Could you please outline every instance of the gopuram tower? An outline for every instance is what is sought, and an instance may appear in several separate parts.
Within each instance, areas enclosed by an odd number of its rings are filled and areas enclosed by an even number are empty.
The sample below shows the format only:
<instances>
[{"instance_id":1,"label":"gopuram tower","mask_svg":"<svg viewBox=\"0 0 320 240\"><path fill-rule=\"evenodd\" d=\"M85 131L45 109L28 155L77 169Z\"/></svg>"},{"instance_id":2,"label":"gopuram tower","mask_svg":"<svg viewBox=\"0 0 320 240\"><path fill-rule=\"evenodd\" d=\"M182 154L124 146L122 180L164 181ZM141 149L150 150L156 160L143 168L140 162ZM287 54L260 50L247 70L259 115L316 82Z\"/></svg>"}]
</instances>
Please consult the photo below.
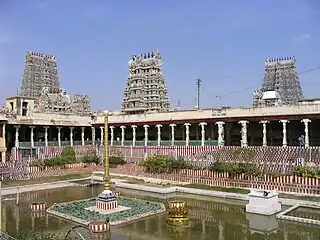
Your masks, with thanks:
<instances>
[{"instance_id":1,"label":"gopuram tower","mask_svg":"<svg viewBox=\"0 0 320 240\"><path fill-rule=\"evenodd\" d=\"M144 113L148 111L166 111L170 109L170 102L169 102L167 89L165 85L165 81L162 72L162 67L163 61L159 51L150 53L137 55L133 55L132 59L128 62L129 66L129 75L124 92L123 102L121 109L122 112L128 114L135 114Z\"/></svg>"},{"instance_id":2,"label":"gopuram tower","mask_svg":"<svg viewBox=\"0 0 320 240\"><path fill-rule=\"evenodd\" d=\"M50 55L29 51L28 51L25 58L25 66L23 76L21 91L20 95L27 97L37 97L40 95L43 88L48 88L50 93L59 93L60 85L57 67L57 61L55 57Z\"/></svg>"},{"instance_id":3,"label":"gopuram tower","mask_svg":"<svg viewBox=\"0 0 320 240\"><path fill-rule=\"evenodd\" d=\"M264 77L261 89L254 91L253 100L253 107L273 106L284 105L294 105L298 104L299 100L303 100L303 94L298 74L296 68L296 60L294 56L290 57L281 58L273 59L266 59L265 66L265 70Z\"/></svg>"}]
</instances>

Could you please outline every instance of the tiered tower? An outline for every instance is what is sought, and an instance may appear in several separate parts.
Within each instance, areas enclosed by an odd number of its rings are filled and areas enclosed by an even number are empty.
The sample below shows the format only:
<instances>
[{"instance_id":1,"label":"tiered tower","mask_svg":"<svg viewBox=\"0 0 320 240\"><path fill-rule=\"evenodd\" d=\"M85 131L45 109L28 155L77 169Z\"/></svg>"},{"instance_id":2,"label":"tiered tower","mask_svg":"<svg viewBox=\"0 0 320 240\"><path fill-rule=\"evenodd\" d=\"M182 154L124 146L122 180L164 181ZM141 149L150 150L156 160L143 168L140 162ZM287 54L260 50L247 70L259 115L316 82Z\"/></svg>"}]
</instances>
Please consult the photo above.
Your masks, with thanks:
<instances>
[{"instance_id":1,"label":"tiered tower","mask_svg":"<svg viewBox=\"0 0 320 240\"><path fill-rule=\"evenodd\" d=\"M41 93L42 89L45 87L49 87L49 92L54 93L59 93L60 85L57 67L57 61L55 57L50 55L29 51L28 51L26 55L25 62L25 66L22 83L21 92L21 96L30 97L38 97Z\"/></svg>"},{"instance_id":2,"label":"tiered tower","mask_svg":"<svg viewBox=\"0 0 320 240\"><path fill-rule=\"evenodd\" d=\"M169 102L167 89L165 85L165 81L162 73L162 69L163 61L159 51L150 53L138 55L133 55L132 59L128 62L129 66L129 76L124 92L122 107L122 112L128 114L134 114L143 113L149 111L166 111L170 109L170 102Z\"/></svg>"},{"instance_id":3,"label":"tiered tower","mask_svg":"<svg viewBox=\"0 0 320 240\"><path fill-rule=\"evenodd\" d=\"M261 89L254 92L253 101L253 107L271 106L282 105L294 105L298 104L299 100L303 100L303 94L301 86L298 75L296 69L296 59L293 55L292 57L279 58L273 59L266 59L265 66L265 70L263 82Z\"/></svg>"}]
</instances>

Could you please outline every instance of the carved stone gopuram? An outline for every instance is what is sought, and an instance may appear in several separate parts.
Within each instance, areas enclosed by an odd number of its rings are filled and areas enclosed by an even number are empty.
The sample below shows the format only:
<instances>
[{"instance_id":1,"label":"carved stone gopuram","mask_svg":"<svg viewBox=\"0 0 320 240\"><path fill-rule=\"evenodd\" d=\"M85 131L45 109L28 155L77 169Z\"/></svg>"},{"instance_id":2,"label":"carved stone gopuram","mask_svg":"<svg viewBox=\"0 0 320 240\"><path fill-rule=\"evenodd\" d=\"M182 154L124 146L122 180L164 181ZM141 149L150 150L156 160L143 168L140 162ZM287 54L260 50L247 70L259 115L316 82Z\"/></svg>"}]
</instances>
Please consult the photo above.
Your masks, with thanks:
<instances>
[{"instance_id":1,"label":"carved stone gopuram","mask_svg":"<svg viewBox=\"0 0 320 240\"><path fill-rule=\"evenodd\" d=\"M35 107L34 112L47 113L71 114L84 115L88 115L92 113L90 96L86 95L76 94L72 95L68 94L66 90L60 88L60 83L58 74L56 57L42 53L27 51L21 90L20 96L24 97L35 98Z\"/></svg>"},{"instance_id":2,"label":"carved stone gopuram","mask_svg":"<svg viewBox=\"0 0 320 240\"><path fill-rule=\"evenodd\" d=\"M60 87L60 83L58 74L57 63L55 56L29 51L28 51L25 58L25 66L23 76L21 91L21 96L28 97L38 97L41 93L43 88L45 87L49 88L49 91L55 93L59 92Z\"/></svg>"},{"instance_id":3,"label":"carved stone gopuram","mask_svg":"<svg viewBox=\"0 0 320 240\"><path fill-rule=\"evenodd\" d=\"M122 107L122 112L127 114L131 114L144 113L150 111L166 111L170 109L170 102L169 102L167 89L165 85L165 81L162 72L162 67L163 61L159 51L150 53L138 55L133 55L132 59L128 62L129 66L129 75L124 92Z\"/></svg>"},{"instance_id":4,"label":"carved stone gopuram","mask_svg":"<svg viewBox=\"0 0 320 240\"><path fill-rule=\"evenodd\" d=\"M275 106L284 105L297 105L299 101L303 99L303 94L296 68L296 59L293 55L292 57L279 58L275 59L266 59L265 66L265 70L262 88L259 90L254 91L253 100L253 107Z\"/></svg>"}]
</instances>

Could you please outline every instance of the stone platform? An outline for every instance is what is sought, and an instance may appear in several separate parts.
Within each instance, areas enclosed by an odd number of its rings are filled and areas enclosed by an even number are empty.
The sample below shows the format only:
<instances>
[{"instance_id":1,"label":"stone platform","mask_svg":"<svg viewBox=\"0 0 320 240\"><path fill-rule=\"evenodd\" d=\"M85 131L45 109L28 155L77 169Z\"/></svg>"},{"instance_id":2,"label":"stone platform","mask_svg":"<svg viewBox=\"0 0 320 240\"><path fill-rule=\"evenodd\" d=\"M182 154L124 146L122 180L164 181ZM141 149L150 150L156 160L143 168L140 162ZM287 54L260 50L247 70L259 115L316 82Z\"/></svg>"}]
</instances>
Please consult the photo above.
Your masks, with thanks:
<instances>
[{"instance_id":1,"label":"stone platform","mask_svg":"<svg viewBox=\"0 0 320 240\"><path fill-rule=\"evenodd\" d=\"M117 197L118 205L119 207L115 209L105 210L98 209L96 206L96 199L89 199L58 204L55 204L48 209L47 212L56 216L67 219L74 222L84 225L88 225L91 221L98 220L104 220L109 219L111 225L118 225L161 213L166 211L164 204L137 199L122 197Z\"/></svg>"}]
</instances>

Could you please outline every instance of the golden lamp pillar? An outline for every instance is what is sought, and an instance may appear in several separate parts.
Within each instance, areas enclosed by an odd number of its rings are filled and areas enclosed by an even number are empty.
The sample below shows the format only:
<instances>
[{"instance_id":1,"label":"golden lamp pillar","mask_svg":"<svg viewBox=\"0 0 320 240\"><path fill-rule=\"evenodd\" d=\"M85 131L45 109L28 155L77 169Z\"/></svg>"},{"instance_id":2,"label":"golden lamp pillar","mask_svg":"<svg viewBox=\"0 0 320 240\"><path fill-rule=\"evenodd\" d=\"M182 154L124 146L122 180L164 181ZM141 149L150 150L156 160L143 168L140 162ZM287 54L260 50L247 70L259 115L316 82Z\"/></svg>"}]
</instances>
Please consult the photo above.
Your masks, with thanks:
<instances>
[{"instance_id":1,"label":"golden lamp pillar","mask_svg":"<svg viewBox=\"0 0 320 240\"><path fill-rule=\"evenodd\" d=\"M189 222L188 211L185 201L170 201L169 203L169 207L167 215L167 221L168 225L174 226L187 227L189 226Z\"/></svg>"},{"instance_id":2,"label":"golden lamp pillar","mask_svg":"<svg viewBox=\"0 0 320 240\"><path fill-rule=\"evenodd\" d=\"M108 133L108 116L105 116L104 121L104 165L105 183L104 190L111 190L111 186L110 179L111 181L110 173L109 158Z\"/></svg>"},{"instance_id":3,"label":"golden lamp pillar","mask_svg":"<svg viewBox=\"0 0 320 240\"><path fill-rule=\"evenodd\" d=\"M105 180L104 191L98 195L98 200L97 198L96 206L98 209L105 210L109 210L114 209L118 207L117 197L111 190L111 184L110 179L111 181L110 172L109 162L108 139L108 116L105 116L104 123L104 176Z\"/></svg>"}]
</instances>

